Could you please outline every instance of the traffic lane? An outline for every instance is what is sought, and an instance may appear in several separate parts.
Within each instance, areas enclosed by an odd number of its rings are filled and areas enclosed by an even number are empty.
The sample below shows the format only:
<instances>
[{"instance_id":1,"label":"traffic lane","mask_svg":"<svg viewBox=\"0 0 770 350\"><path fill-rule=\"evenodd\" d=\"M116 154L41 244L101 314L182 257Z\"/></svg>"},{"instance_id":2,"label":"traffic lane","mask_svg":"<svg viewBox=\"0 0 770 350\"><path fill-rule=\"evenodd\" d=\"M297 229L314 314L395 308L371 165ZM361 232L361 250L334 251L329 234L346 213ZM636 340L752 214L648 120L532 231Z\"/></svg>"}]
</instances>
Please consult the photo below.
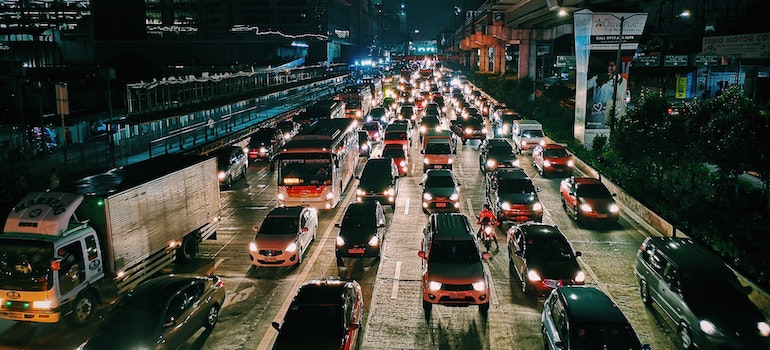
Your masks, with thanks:
<instances>
[{"instance_id":1,"label":"traffic lane","mask_svg":"<svg viewBox=\"0 0 770 350\"><path fill-rule=\"evenodd\" d=\"M643 342L651 344L654 349L676 349L677 340L673 329L662 323L659 314L645 307L641 301L633 269L637 251L643 240L650 234L643 226L637 223L622 212L617 224L602 226L578 224L567 214L561 204L561 196L559 190L560 183L563 177L543 177L538 174L529 155L519 155L520 164L531 177L535 186L541 187L539 197L544 207L544 222L556 225L565 233L575 250L581 251L583 255L578 259L587 276L587 284L600 288L616 303L629 320ZM574 176L581 176L577 172Z\"/></svg>"}]
</instances>

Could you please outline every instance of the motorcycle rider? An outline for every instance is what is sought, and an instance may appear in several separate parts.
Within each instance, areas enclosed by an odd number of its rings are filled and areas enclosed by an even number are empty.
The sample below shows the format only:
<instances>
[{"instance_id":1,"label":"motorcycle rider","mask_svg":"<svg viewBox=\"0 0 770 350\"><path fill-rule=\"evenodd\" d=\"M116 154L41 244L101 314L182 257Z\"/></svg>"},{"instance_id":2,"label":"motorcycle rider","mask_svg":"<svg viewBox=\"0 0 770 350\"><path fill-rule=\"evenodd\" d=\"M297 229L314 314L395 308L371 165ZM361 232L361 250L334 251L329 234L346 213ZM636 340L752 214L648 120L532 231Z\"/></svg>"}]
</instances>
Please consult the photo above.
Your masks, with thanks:
<instances>
[{"instance_id":1,"label":"motorcycle rider","mask_svg":"<svg viewBox=\"0 0 770 350\"><path fill-rule=\"evenodd\" d=\"M486 235L486 232L484 232L484 226L488 224L494 226L498 225L496 217L489 204L484 204L483 208L477 217L478 221L479 229L477 233L477 238L487 238L481 235ZM497 249L499 249L499 245L494 232L489 234L489 238L493 240Z\"/></svg>"}]
</instances>

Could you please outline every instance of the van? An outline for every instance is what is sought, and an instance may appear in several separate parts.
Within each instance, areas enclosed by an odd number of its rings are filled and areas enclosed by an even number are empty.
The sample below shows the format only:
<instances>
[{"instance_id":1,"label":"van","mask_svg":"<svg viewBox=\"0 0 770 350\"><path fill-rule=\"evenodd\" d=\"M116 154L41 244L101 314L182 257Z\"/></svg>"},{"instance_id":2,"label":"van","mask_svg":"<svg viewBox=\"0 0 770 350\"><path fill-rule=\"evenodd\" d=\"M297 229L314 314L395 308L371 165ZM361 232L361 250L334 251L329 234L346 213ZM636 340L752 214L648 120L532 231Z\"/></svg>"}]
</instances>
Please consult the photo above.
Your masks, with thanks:
<instances>
[{"instance_id":1,"label":"van","mask_svg":"<svg viewBox=\"0 0 770 350\"><path fill-rule=\"evenodd\" d=\"M427 171L429 169L452 169L454 160L452 155L453 151L450 141L442 138L436 138L426 141L424 150L420 152L423 153L423 171Z\"/></svg>"},{"instance_id":2,"label":"van","mask_svg":"<svg viewBox=\"0 0 770 350\"><path fill-rule=\"evenodd\" d=\"M585 349L589 348L604 349L610 348L621 349L651 349L650 344L642 344L629 321L614 302L602 291L593 287L583 286L562 286L552 290L544 303L541 319L541 326L544 348L549 350L566 349Z\"/></svg>"},{"instance_id":3,"label":"van","mask_svg":"<svg viewBox=\"0 0 770 350\"><path fill-rule=\"evenodd\" d=\"M428 222L424 228L420 251L418 255L422 260L422 284L423 308L426 314L430 313L434 304L458 307L465 307L478 304L480 312L485 313L489 310L489 278L484 269L480 252L477 245L473 228L465 215L458 213L434 213L429 216Z\"/></svg>"},{"instance_id":4,"label":"van","mask_svg":"<svg viewBox=\"0 0 770 350\"><path fill-rule=\"evenodd\" d=\"M525 151L530 150L539 144L544 146L544 133L541 125L537 120L522 119L520 120L514 120L512 128L512 138L515 146L518 153L521 154Z\"/></svg>"},{"instance_id":5,"label":"van","mask_svg":"<svg viewBox=\"0 0 770 350\"><path fill-rule=\"evenodd\" d=\"M735 273L716 255L689 238L673 237L648 237L643 242L637 254L634 270L643 303L649 307L657 305L662 313L676 325L676 332L680 339L680 346L684 349L770 349L770 326L760 310L748 297L751 288L742 286Z\"/></svg>"}]
</instances>

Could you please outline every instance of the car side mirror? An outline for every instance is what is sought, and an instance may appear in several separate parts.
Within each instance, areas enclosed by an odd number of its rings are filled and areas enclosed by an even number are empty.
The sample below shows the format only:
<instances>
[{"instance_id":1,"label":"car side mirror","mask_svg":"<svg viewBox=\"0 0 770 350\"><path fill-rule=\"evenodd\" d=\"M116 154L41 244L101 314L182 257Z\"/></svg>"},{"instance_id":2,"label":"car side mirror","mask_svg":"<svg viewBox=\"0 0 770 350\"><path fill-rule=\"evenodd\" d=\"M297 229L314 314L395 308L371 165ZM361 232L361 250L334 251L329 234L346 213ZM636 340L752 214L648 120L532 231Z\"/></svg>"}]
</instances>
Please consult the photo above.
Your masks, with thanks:
<instances>
[{"instance_id":1,"label":"car side mirror","mask_svg":"<svg viewBox=\"0 0 770 350\"><path fill-rule=\"evenodd\" d=\"M356 175L355 177L354 175L354 178L360 180L360 176Z\"/></svg>"},{"instance_id":2,"label":"car side mirror","mask_svg":"<svg viewBox=\"0 0 770 350\"><path fill-rule=\"evenodd\" d=\"M162 325L163 328L167 328L172 327L176 325L176 321L174 319L170 319L172 320L169 320Z\"/></svg>"},{"instance_id":3,"label":"car side mirror","mask_svg":"<svg viewBox=\"0 0 770 350\"><path fill-rule=\"evenodd\" d=\"M279 331L280 331L280 327L279 323L274 321L274 322L271 323L271 326L275 329Z\"/></svg>"},{"instance_id":4,"label":"car side mirror","mask_svg":"<svg viewBox=\"0 0 770 350\"><path fill-rule=\"evenodd\" d=\"M426 253L423 251L419 251L418 254L419 257L425 259L426 257Z\"/></svg>"},{"instance_id":5,"label":"car side mirror","mask_svg":"<svg viewBox=\"0 0 770 350\"><path fill-rule=\"evenodd\" d=\"M615 197L617 196L617 193L612 193L612 196Z\"/></svg>"},{"instance_id":6,"label":"car side mirror","mask_svg":"<svg viewBox=\"0 0 770 350\"><path fill-rule=\"evenodd\" d=\"M542 188L540 187L536 187L536 192L541 192L542 190Z\"/></svg>"},{"instance_id":7,"label":"car side mirror","mask_svg":"<svg viewBox=\"0 0 770 350\"><path fill-rule=\"evenodd\" d=\"M301 230L301 232L307 232L310 230L306 227L303 227Z\"/></svg>"},{"instance_id":8,"label":"car side mirror","mask_svg":"<svg viewBox=\"0 0 770 350\"><path fill-rule=\"evenodd\" d=\"M642 346L642 350L651 350L652 348L650 344L643 344Z\"/></svg>"},{"instance_id":9,"label":"car side mirror","mask_svg":"<svg viewBox=\"0 0 770 350\"><path fill-rule=\"evenodd\" d=\"M339 228L341 228L341 224L340 223L336 223L335 222L334 227Z\"/></svg>"},{"instance_id":10,"label":"car side mirror","mask_svg":"<svg viewBox=\"0 0 770 350\"><path fill-rule=\"evenodd\" d=\"M252 230L255 232L259 231L258 230L258 226L253 226Z\"/></svg>"},{"instance_id":11,"label":"car side mirror","mask_svg":"<svg viewBox=\"0 0 770 350\"><path fill-rule=\"evenodd\" d=\"M424 150L420 150L420 153L423 154L425 153Z\"/></svg>"},{"instance_id":12,"label":"car side mirror","mask_svg":"<svg viewBox=\"0 0 770 350\"><path fill-rule=\"evenodd\" d=\"M575 256L578 257L582 256L582 252L580 251L575 251Z\"/></svg>"},{"instance_id":13,"label":"car side mirror","mask_svg":"<svg viewBox=\"0 0 770 350\"><path fill-rule=\"evenodd\" d=\"M521 250L521 246L519 251L518 249L515 253L515 255L520 256L518 257L523 257L523 251Z\"/></svg>"}]
</instances>

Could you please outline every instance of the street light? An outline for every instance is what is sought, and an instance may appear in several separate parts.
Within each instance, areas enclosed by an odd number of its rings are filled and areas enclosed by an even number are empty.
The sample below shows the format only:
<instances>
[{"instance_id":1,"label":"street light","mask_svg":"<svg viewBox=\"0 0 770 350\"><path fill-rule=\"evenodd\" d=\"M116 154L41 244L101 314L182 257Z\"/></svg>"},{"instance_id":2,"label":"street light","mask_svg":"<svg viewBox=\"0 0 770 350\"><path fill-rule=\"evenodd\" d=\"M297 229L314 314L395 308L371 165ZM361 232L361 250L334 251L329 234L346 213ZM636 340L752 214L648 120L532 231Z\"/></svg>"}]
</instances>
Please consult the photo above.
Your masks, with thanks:
<instances>
[{"instance_id":1,"label":"street light","mask_svg":"<svg viewBox=\"0 0 770 350\"><path fill-rule=\"evenodd\" d=\"M612 127L614 124L617 112L616 107L618 84L621 77L619 77L619 69L622 69L621 62L621 55L623 39L623 32L624 24L625 20L629 19L638 15L646 15L646 13L637 13L629 16L628 17L624 16L618 17L612 14L607 14L619 20L620 20L620 25L619 32L617 54L616 52L615 70L612 77L613 81L613 96L612 109L610 112L610 117L608 123L612 129Z\"/></svg>"}]
</instances>

